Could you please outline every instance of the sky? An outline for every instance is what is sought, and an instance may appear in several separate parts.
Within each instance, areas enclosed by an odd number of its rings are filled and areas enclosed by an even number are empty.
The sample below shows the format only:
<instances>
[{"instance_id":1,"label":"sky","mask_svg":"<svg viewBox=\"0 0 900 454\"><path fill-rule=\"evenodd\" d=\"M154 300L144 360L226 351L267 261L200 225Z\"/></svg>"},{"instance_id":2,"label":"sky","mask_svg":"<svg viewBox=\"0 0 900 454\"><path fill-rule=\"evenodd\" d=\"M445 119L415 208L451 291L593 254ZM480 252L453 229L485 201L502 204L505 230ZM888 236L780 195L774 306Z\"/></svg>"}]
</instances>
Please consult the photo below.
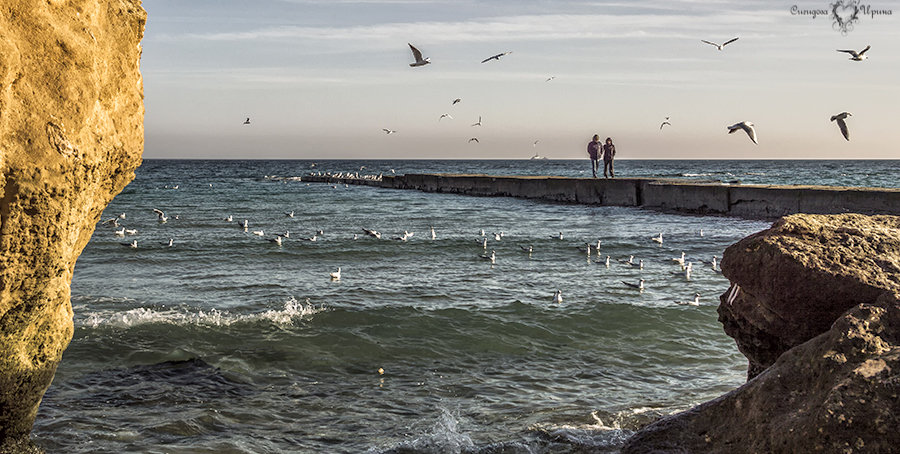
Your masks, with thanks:
<instances>
[{"instance_id":1,"label":"sky","mask_svg":"<svg viewBox=\"0 0 900 454\"><path fill-rule=\"evenodd\" d=\"M900 112L900 0L841 0L869 8L869 15L861 11L851 30L841 33L828 15L796 14L812 10L830 10L835 0L658 0L636 1L458 0L146 0L148 17L141 64L145 95L145 158L406 159L527 159L536 154L553 159L586 158L586 144L594 134L614 139L619 159L900 159L897 135ZM754 122L760 140L757 146L744 134L727 134L726 126L742 121ZM851 141L845 141L830 116L848 110ZM414 69L408 43L416 45L433 63ZM867 61L855 62L836 49L862 49L871 44ZM740 37L720 51L700 40L722 42ZM512 50L500 60L481 63L486 57ZM658 129L667 116L671 125ZM853 9L838 7L842 16Z\"/></svg>"}]
</instances>

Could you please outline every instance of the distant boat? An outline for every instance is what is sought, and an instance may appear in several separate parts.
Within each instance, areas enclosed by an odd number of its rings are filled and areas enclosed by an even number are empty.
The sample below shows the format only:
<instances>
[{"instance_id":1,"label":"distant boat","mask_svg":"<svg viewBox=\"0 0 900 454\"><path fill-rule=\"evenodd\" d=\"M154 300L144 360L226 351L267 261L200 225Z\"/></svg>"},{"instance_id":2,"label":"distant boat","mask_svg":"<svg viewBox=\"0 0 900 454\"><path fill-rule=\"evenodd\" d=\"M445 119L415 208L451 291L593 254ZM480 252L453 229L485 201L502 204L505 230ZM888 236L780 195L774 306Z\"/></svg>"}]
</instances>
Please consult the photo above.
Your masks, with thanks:
<instances>
[{"instance_id":1,"label":"distant boat","mask_svg":"<svg viewBox=\"0 0 900 454\"><path fill-rule=\"evenodd\" d=\"M548 158L538 155L540 154L536 154L529 159L531 160L547 160Z\"/></svg>"}]
</instances>

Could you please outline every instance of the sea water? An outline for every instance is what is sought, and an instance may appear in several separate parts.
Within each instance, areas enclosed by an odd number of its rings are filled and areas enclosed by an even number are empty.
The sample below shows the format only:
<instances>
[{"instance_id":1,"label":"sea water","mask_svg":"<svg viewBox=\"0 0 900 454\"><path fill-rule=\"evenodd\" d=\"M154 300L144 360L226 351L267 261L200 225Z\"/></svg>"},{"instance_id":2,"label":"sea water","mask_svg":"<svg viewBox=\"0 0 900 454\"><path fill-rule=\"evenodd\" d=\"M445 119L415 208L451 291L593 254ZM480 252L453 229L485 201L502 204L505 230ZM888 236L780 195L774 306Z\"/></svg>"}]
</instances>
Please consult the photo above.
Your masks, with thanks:
<instances>
[{"instance_id":1,"label":"sea water","mask_svg":"<svg viewBox=\"0 0 900 454\"><path fill-rule=\"evenodd\" d=\"M305 183L301 178L312 170L395 174L425 172L585 176L587 161L147 161L137 171L135 180L106 209L102 220L114 218L137 235L115 236L116 228L101 223L78 261L72 285L75 333L40 409L32 438L50 452L88 453L103 452L372 452L457 453L616 452L632 431L662 415L680 411L734 389L745 380L746 362L717 321L718 297L729 284L709 263L731 244L770 225L766 222L720 217L672 215L634 208L567 205L506 198L484 198L364 187ZM745 183L818 184L897 187L898 162L621 161L617 175L739 180ZM675 261L683 253L694 268L689 280ZM152 209L162 209L170 219L161 224ZM363 228L382 232L381 240L364 235ZM700 306L675 304L692 299L699 292ZM643 292L624 284L646 280ZM266 241L290 231L281 245ZM557 289L563 296L561 305L551 302ZM340 266L341 280L329 278ZM625 263L630 256L644 268ZM663 244L650 240L662 232ZM122 245L137 239L137 249ZM248 232L237 225L247 219Z\"/></svg>"}]
</instances>

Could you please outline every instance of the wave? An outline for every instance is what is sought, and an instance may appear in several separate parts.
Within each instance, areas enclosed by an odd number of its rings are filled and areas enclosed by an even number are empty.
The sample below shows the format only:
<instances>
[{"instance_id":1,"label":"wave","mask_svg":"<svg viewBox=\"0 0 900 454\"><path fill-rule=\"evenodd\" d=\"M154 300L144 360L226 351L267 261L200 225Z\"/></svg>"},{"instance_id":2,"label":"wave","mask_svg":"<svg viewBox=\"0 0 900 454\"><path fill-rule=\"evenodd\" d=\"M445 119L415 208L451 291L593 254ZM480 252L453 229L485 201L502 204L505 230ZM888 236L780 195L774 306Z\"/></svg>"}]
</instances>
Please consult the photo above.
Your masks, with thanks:
<instances>
[{"instance_id":1,"label":"wave","mask_svg":"<svg viewBox=\"0 0 900 454\"><path fill-rule=\"evenodd\" d=\"M75 327L96 329L100 327L129 328L137 326L153 324L166 324L182 326L190 325L201 326L229 326L240 323L268 322L275 325L284 326L292 326L296 320L329 310L324 304L317 306L312 304L308 298L303 304L291 297L280 309L272 309L257 313L249 314L235 314L228 311L213 309L207 311L201 310L193 311L169 309L155 309L142 307L125 311L109 313L105 312L97 312L87 313L81 321L76 320Z\"/></svg>"}]
</instances>

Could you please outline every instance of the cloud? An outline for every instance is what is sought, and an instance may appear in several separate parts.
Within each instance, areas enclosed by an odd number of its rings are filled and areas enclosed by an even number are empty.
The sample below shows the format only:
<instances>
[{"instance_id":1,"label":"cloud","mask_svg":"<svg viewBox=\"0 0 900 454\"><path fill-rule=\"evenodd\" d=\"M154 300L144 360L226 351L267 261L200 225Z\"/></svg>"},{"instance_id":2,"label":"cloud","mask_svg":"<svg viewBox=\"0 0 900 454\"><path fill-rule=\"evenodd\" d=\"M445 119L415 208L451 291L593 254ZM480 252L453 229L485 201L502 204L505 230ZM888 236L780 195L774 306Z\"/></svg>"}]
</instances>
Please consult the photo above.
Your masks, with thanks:
<instances>
[{"instance_id":1,"label":"cloud","mask_svg":"<svg viewBox=\"0 0 900 454\"><path fill-rule=\"evenodd\" d=\"M394 22L366 25L344 26L288 26L266 27L246 31L198 33L163 37L172 40L193 40L227 42L270 41L320 41L324 42L347 41L367 43L370 47L389 42L392 46L408 40L426 40L431 43L546 41L569 40L626 39L634 38L663 39L731 29L763 30L770 25L775 10L757 10L733 13L712 14L699 17L694 14L556 14L508 16L457 21Z\"/></svg>"}]
</instances>

